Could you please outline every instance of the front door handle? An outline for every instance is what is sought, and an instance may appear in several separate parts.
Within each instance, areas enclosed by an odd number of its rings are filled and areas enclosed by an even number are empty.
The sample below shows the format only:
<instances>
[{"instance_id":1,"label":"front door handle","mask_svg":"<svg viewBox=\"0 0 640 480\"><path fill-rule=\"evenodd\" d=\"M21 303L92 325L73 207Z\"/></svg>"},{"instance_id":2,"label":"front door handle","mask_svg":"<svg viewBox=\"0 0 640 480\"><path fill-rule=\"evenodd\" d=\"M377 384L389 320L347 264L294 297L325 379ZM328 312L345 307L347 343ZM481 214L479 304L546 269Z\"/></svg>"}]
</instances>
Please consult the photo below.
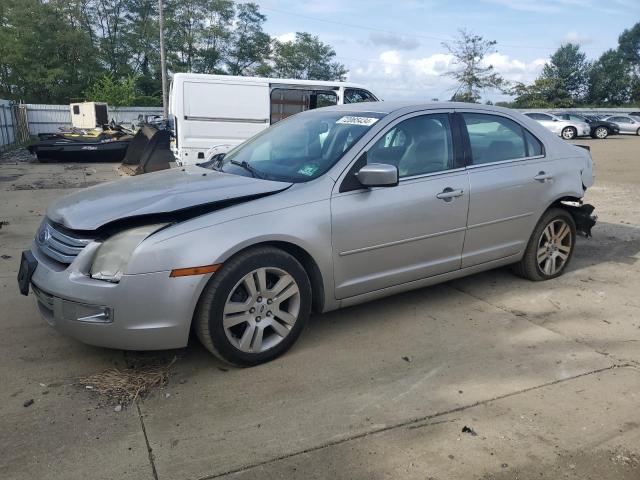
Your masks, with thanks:
<instances>
[{"instance_id":1,"label":"front door handle","mask_svg":"<svg viewBox=\"0 0 640 480\"><path fill-rule=\"evenodd\" d=\"M441 192L436 195L436 198L441 199L446 201L450 201L454 198L462 196L465 192L461 189L455 190L449 187L447 187Z\"/></svg>"},{"instance_id":2,"label":"front door handle","mask_svg":"<svg viewBox=\"0 0 640 480\"><path fill-rule=\"evenodd\" d=\"M532 178L535 180L543 183L545 182L553 179L553 176L543 171L540 171L537 175Z\"/></svg>"}]
</instances>

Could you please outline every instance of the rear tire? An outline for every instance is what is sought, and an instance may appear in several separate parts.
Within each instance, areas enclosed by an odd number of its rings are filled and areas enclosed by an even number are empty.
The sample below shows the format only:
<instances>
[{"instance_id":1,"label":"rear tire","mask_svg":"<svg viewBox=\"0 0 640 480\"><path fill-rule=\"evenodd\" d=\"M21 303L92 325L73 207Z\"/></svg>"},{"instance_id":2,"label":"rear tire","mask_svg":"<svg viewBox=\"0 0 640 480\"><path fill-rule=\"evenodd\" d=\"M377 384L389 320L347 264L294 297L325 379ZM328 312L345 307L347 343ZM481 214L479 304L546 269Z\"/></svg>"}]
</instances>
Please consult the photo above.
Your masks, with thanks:
<instances>
[{"instance_id":1,"label":"rear tire","mask_svg":"<svg viewBox=\"0 0 640 480\"><path fill-rule=\"evenodd\" d=\"M636 131L636 135L640 136L640 128Z\"/></svg>"},{"instance_id":2,"label":"rear tire","mask_svg":"<svg viewBox=\"0 0 640 480\"><path fill-rule=\"evenodd\" d=\"M569 212L560 208L551 208L541 217L530 238L521 261L513 265L512 269L515 274L533 281L548 280L562 275L570 261L575 247L576 231L575 221Z\"/></svg>"},{"instance_id":3,"label":"rear tire","mask_svg":"<svg viewBox=\"0 0 640 480\"><path fill-rule=\"evenodd\" d=\"M199 339L208 350L223 361L238 366L251 366L270 361L287 351L300 335L310 315L312 292L309 279L304 269L297 259L282 250L272 247L258 247L241 253L228 261L214 275L201 295L194 318L194 328Z\"/></svg>"},{"instance_id":4,"label":"rear tire","mask_svg":"<svg viewBox=\"0 0 640 480\"><path fill-rule=\"evenodd\" d=\"M577 135L577 130L573 127L566 127L562 130L561 135L563 139L568 140L574 139Z\"/></svg>"}]
</instances>

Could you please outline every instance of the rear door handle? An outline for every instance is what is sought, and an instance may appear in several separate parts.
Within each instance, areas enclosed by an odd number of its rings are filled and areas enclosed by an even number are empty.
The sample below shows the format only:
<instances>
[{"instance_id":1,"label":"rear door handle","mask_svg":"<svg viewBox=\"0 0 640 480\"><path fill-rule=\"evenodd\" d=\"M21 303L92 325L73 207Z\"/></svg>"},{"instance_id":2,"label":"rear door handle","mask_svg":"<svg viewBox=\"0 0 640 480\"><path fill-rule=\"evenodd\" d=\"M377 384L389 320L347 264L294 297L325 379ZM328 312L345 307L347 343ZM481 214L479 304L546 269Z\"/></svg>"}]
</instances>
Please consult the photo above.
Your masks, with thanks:
<instances>
[{"instance_id":1,"label":"rear door handle","mask_svg":"<svg viewBox=\"0 0 640 480\"><path fill-rule=\"evenodd\" d=\"M465 192L461 189L455 190L449 187L447 187L441 192L436 195L437 198L440 199L447 201L451 201L454 198L462 196Z\"/></svg>"},{"instance_id":2,"label":"rear door handle","mask_svg":"<svg viewBox=\"0 0 640 480\"><path fill-rule=\"evenodd\" d=\"M540 171L537 175L532 178L535 180L543 183L545 182L553 179L553 176L543 171Z\"/></svg>"}]
</instances>

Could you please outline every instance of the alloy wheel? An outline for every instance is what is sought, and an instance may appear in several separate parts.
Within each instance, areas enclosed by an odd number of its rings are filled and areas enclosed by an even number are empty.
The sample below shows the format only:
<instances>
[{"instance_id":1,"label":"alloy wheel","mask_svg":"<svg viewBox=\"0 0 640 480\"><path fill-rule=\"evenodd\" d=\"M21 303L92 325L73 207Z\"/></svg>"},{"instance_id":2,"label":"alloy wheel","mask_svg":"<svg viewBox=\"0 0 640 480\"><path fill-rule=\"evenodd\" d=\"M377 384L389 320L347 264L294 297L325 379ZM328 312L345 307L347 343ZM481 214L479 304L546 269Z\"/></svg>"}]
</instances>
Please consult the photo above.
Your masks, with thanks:
<instances>
[{"instance_id":1,"label":"alloy wheel","mask_svg":"<svg viewBox=\"0 0 640 480\"><path fill-rule=\"evenodd\" d=\"M606 128L604 127L598 127L595 132L596 137L600 139L603 139L607 137L608 136L608 132Z\"/></svg>"},{"instance_id":2,"label":"alloy wheel","mask_svg":"<svg viewBox=\"0 0 640 480\"><path fill-rule=\"evenodd\" d=\"M549 276L554 275L563 269L569 258L573 244L573 238L570 226L562 219L555 219L548 224L543 231L538 242L537 257L537 263L540 271Z\"/></svg>"},{"instance_id":3,"label":"alloy wheel","mask_svg":"<svg viewBox=\"0 0 640 480\"><path fill-rule=\"evenodd\" d=\"M576 135L576 131L571 127L567 127L569 128L565 128L562 132L562 136L565 140L569 140L574 138Z\"/></svg>"},{"instance_id":4,"label":"alloy wheel","mask_svg":"<svg viewBox=\"0 0 640 480\"><path fill-rule=\"evenodd\" d=\"M292 276L282 269L277 268L263 267L254 270L244 276L234 287L228 297L224 307L223 316L223 327L228 340L240 351L248 353L261 353L275 346L287 337L294 325L300 312L301 296L298 285Z\"/></svg>"}]
</instances>

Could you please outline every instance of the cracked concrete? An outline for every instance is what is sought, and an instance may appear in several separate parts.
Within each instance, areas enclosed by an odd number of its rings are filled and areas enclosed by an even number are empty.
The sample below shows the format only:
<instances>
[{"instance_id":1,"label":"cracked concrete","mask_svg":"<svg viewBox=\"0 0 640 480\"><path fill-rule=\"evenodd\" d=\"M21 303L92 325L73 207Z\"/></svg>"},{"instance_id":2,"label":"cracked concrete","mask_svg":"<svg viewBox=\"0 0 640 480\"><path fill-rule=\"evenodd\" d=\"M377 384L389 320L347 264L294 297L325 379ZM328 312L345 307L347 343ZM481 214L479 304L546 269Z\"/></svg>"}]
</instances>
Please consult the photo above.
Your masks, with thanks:
<instances>
[{"instance_id":1,"label":"cracked concrete","mask_svg":"<svg viewBox=\"0 0 640 480\"><path fill-rule=\"evenodd\" d=\"M640 479L640 328L638 292L640 247L639 137L615 137L604 141L578 140L591 145L597 168L597 184L587 195L600 217L592 239L581 239L568 274L551 282L533 283L515 278L504 268L314 318L291 353L269 364L249 369L227 369L194 341L185 351L159 353L179 357L167 388L118 412L76 385L78 377L114 366L126 366L136 354L85 346L58 334L38 318L33 299L18 296L15 279L20 251L27 246L49 201L84 183L118 178L112 165L0 165L0 221L7 221L0 234L0 273L0 379L0 469L4 478L111 478L196 479L214 478L353 479L411 478L510 479L515 478ZM466 425L478 436L461 432Z\"/></svg>"}]
</instances>

